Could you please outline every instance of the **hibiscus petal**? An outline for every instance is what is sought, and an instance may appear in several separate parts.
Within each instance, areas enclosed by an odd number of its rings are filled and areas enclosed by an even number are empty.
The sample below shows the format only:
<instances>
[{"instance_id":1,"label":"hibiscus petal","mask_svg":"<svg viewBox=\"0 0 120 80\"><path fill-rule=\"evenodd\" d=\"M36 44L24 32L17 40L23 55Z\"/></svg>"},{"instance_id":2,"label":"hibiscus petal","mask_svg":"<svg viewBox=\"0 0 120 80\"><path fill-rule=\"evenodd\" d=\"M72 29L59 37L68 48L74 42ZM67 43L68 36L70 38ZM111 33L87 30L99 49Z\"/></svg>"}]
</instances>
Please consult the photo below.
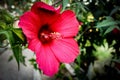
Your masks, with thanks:
<instances>
[{"instance_id":1,"label":"hibiscus petal","mask_svg":"<svg viewBox=\"0 0 120 80\"><path fill-rule=\"evenodd\" d=\"M50 49L49 46L43 46L37 45L36 48L36 55L37 59L36 60L38 64L40 69L43 70L43 73L49 76L52 76L58 72L59 67L59 63L57 59L55 57L53 53Z\"/></svg>"},{"instance_id":2,"label":"hibiscus petal","mask_svg":"<svg viewBox=\"0 0 120 80\"><path fill-rule=\"evenodd\" d=\"M32 27L34 27L32 24L27 23L23 22L22 21L19 23L22 28L23 32L26 36L29 39L36 38L37 37L37 31L33 28ZM24 27L25 26L25 27ZM31 27L31 28L30 28Z\"/></svg>"},{"instance_id":3,"label":"hibiscus petal","mask_svg":"<svg viewBox=\"0 0 120 80\"><path fill-rule=\"evenodd\" d=\"M57 13L60 13L62 8L62 5L58 6L57 8L55 8Z\"/></svg>"},{"instance_id":4,"label":"hibiscus petal","mask_svg":"<svg viewBox=\"0 0 120 80\"><path fill-rule=\"evenodd\" d=\"M54 41L51 47L51 49L54 53L54 54L58 59L60 62L65 62L66 63L73 62L78 55L79 53L79 48L76 41L72 38L67 38L69 39L63 39Z\"/></svg>"},{"instance_id":5,"label":"hibiscus petal","mask_svg":"<svg viewBox=\"0 0 120 80\"><path fill-rule=\"evenodd\" d=\"M56 12L59 13L60 11L58 10L62 7L58 7L56 10L54 7L42 2L38 2L34 3L34 4L31 9L31 11L36 12L38 12L39 9L42 9L47 10L52 12Z\"/></svg>"},{"instance_id":6,"label":"hibiscus petal","mask_svg":"<svg viewBox=\"0 0 120 80\"><path fill-rule=\"evenodd\" d=\"M26 36L26 37L31 38L36 37L39 29L40 29L41 25L40 20L38 16L31 12L26 12L25 14L20 17L19 26L21 27L23 31Z\"/></svg>"},{"instance_id":7,"label":"hibiscus petal","mask_svg":"<svg viewBox=\"0 0 120 80\"><path fill-rule=\"evenodd\" d=\"M29 12L25 12L20 18L19 26L24 28L25 27L26 27L26 25L24 26L20 26L22 25L22 22L32 24L34 27L29 26L29 29L30 28L38 30L40 27L41 23L39 22L41 22L39 16L30 11ZM28 27L28 26L27 26L27 27Z\"/></svg>"},{"instance_id":8,"label":"hibiscus petal","mask_svg":"<svg viewBox=\"0 0 120 80\"><path fill-rule=\"evenodd\" d=\"M64 37L71 37L75 36L78 32L78 28L79 24L74 13L72 11L68 10L66 10L66 12L65 10L53 25L51 25L51 29L56 32L60 32Z\"/></svg>"},{"instance_id":9,"label":"hibiscus petal","mask_svg":"<svg viewBox=\"0 0 120 80\"><path fill-rule=\"evenodd\" d=\"M31 11L32 12L39 16L40 19L42 19L41 22L43 25L47 25L45 24L49 25L53 23L55 20L56 22L56 20L58 17L60 13L59 14L60 10L61 7L60 7L56 9L52 6L49 5L42 2L37 2L32 6Z\"/></svg>"},{"instance_id":10,"label":"hibiscus petal","mask_svg":"<svg viewBox=\"0 0 120 80\"><path fill-rule=\"evenodd\" d=\"M29 40L28 44L28 48L32 50L33 51L35 51L35 47L37 44L41 45L40 41L39 40L35 38L36 39Z\"/></svg>"}]
</instances>

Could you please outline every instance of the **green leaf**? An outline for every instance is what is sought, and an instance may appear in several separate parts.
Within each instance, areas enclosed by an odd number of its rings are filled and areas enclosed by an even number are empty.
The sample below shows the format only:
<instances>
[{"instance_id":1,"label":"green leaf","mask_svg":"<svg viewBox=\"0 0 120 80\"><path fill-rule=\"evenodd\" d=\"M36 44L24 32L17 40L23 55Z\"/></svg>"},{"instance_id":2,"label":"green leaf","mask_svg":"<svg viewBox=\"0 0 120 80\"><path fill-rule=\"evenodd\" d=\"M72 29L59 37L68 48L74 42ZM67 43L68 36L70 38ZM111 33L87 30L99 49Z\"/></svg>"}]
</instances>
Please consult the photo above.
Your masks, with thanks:
<instances>
[{"instance_id":1,"label":"green leaf","mask_svg":"<svg viewBox=\"0 0 120 80\"><path fill-rule=\"evenodd\" d=\"M79 56L78 54L77 61L80 66L81 58L80 60L80 55Z\"/></svg>"},{"instance_id":2,"label":"green leaf","mask_svg":"<svg viewBox=\"0 0 120 80\"><path fill-rule=\"evenodd\" d=\"M25 62L24 64L25 61L24 58L22 54L22 48L21 44L17 44L14 42L16 42L14 37L12 31L8 31L7 30L6 35L10 43L11 48L13 52L13 54L15 58L18 65L18 71L20 68L20 62L22 62L25 66Z\"/></svg>"},{"instance_id":3,"label":"green leaf","mask_svg":"<svg viewBox=\"0 0 120 80\"><path fill-rule=\"evenodd\" d=\"M106 19L101 22L97 23L97 24L96 28L107 27L112 25L116 25L117 23L118 22L114 21L112 17L106 17Z\"/></svg>"},{"instance_id":4,"label":"green leaf","mask_svg":"<svg viewBox=\"0 0 120 80\"><path fill-rule=\"evenodd\" d=\"M6 31L4 30L0 30L0 34L6 34Z\"/></svg>"},{"instance_id":5,"label":"green leaf","mask_svg":"<svg viewBox=\"0 0 120 80\"><path fill-rule=\"evenodd\" d=\"M115 28L115 26L111 26L108 28L107 29L104 33L104 35L105 35L110 32Z\"/></svg>"},{"instance_id":6,"label":"green leaf","mask_svg":"<svg viewBox=\"0 0 120 80\"><path fill-rule=\"evenodd\" d=\"M118 11L120 7L119 6L115 6L114 10L113 8L110 14L110 16L114 14Z\"/></svg>"},{"instance_id":7,"label":"green leaf","mask_svg":"<svg viewBox=\"0 0 120 80\"><path fill-rule=\"evenodd\" d=\"M110 59L114 56L111 54L114 49L113 47L109 47L108 43L105 41L104 40L104 44L100 46L98 46L95 44L94 43L94 48L97 49L93 51L94 56L99 60L101 61L102 60L103 61L109 59Z\"/></svg>"},{"instance_id":8,"label":"green leaf","mask_svg":"<svg viewBox=\"0 0 120 80\"><path fill-rule=\"evenodd\" d=\"M5 29L6 28L6 24L5 23L0 21L0 29Z\"/></svg>"},{"instance_id":9,"label":"green leaf","mask_svg":"<svg viewBox=\"0 0 120 80\"><path fill-rule=\"evenodd\" d=\"M34 64L33 65L35 70L38 70L38 67L36 63Z\"/></svg>"},{"instance_id":10,"label":"green leaf","mask_svg":"<svg viewBox=\"0 0 120 80\"><path fill-rule=\"evenodd\" d=\"M13 60L13 56L10 56L8 60L9 61Z\"/></svg>"},{"instance_id":11,"label":"green leaf","mask_svg":"<svg viewBox=\"0 0 120 80\"><path fill-rule=\"evenodd\" d=\"M67 5L69 2L69 0L63 0L63 4L62 2L63 6L63 12L67 6Z\"/></svg>"},{"instance_id":12,"label":"green leaf","mask_svg":"<svg viewBox=\"0 0 120 80\"><path fill-rule=\"evenodd\" d=\"M18 71L20 66L19 55L20 51L18 46L15 46L14 42L14 38L12 32L10 31L8 31L7 34L6 34L9 40L13 53L18 65Z\"/></svg>"},{"instance_id":13,"label":"green leaf","mask_svg":"<svg viewBox=\"0 0 120 80\"><path fill-rule=\"evenodd\" d=\"M20 68L20 62L23 57L22 54L22 49L20 45L12 45L12 50L15 58L18 64L18 71Z\"/></svg>"},{"instance_id":14,"label":"green leaf","mask_svg":"<svg viewBox=\"0 0 120 80\"><path fill-rule=\"evenodd\" d=\"M7 40L6 31L4 30L0 30L0 47L5 47L9 45L7 44L9 44Z\"/></svg>"},{"instance_id":15,"label":"green leaf","mask_svg":"<svg viewBox=\"0 0 120 80\"><path fill-rule=\"evenodd\" d=\"M11 14L10 15L8 11L4 9L0 9L0 19L7 24L13 23L14 20L12 15Z\"/></svg>"},{"instance_id":16,"label":"green leaf","mask_svg":"<svg viewBox=\"0 0 120 80\"><path fill-rule=\"evenodd\" d=\"M36 62L37 61L33 58L32 58L28 61L32 62Z\"/></svg>"},{"instance_id":17,"label":"green leaf","mask_svg":"<svg viewBox=\"0 0 120 80\"><path fill-rule=\"evenodd\" d=\"M42 0L48 4L52 4L52 0Z\"/></svg>"},{"instance_id":18,"label":"green leaf","mask_svg":"<svg viewBox=\"0 0 120 80\"><path fill-rule=\"evenodd\" d=\"M23 41L25 41L25 39L21 29L13 29L12 31Z\"/></svg>"}]
</instances>

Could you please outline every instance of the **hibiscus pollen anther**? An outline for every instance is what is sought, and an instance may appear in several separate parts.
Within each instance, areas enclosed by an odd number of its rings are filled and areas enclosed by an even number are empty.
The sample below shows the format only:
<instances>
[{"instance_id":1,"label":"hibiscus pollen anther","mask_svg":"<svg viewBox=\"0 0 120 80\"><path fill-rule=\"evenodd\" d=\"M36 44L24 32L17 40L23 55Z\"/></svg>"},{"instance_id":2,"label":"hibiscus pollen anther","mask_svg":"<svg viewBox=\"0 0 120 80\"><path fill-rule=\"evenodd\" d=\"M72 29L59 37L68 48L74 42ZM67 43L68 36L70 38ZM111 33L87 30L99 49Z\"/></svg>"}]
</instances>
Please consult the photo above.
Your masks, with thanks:
<instances>
[{"instance_id":1,"label":"hibiscus pollen anther","mask_svg":"<svg viewBox=\"0 0 120 80\"><path fill-rule=\"evenodd\" d=\"M52 32L50 35L51 38L54 39L62 39L64 37L58 32Z\"/></svg>"},{"instance_id":2,"label":"hibiscus pollen anther","mask_svg":"<svg viewBox=\"0 0 120 80\"><path fill-rule=\"evenodd\" d=\"M40 39L42 43L47 43L53 41L51 40L55 40L62 39L63 38L61 34L58 32L52 32L48 33L42 32L40 35L39 39Z\"/></svg>"}]
</instances>

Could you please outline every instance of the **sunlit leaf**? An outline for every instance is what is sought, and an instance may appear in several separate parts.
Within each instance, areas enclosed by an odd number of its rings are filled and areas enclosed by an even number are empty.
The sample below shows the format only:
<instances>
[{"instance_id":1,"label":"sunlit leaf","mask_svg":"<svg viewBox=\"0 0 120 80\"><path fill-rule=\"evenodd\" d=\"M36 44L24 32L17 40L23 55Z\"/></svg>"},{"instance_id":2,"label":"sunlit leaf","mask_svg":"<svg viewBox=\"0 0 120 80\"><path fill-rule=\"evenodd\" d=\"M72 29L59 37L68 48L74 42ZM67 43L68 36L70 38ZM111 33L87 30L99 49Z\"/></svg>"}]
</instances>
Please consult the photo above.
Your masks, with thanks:
<instances>
[{"instance_id":1,"label":"sunlit leaf","mask_svg":"<svg viewBox=\"0 0 120 80\"><path fill-rule=\"evenodd\" d=\"M6 24L5 23L0 21L0 29L5 29L6 28Z\"/></svg>"},{"instance_id":2,"label":"sunlit leaf","mask_svg":"<svg viewBox=\"0 0 120 80\"><path fill-rule=\"evenodd\" d=\"M77 60L77 61L80 66L81 58L80 60L80 55L79 55L76 60Z\"/></svg>"},{"instance_id":3,"label":"sunlit leaf","mask_svg":"<svg viewBox=\"0 0 120 80\"><path fill-rule=\"evenodd\" d=\"M24 37L24 36L21 29L15 29L11 30L23 41L25 40Z\"/></svg>"},{"instance_id":4,"label":"sunlit leaf","mask_svg":"<svg viewBox=\"0 0 120 80\"><path fill-rule=\"evenodd\" d=\"M94 44L94 46L96 50L94 52L93 50L94 56L96 56L98 60L103 60L101 61L108 59L108 58L112 58L112 56L111 52L113 52L113 47L109 47L108 43L105 42L103 45L99 46L98 46Z\"/></svg>"},{"instance_id":5,"label":"sunlit leaf","mask_svg":"<svg viewBox=\"0 0 120 80\"><path fill-rule=\"evenodd\" d=\"M52 4L52 0L40 0L50 5Z\"/></svg>"}]
</instances>

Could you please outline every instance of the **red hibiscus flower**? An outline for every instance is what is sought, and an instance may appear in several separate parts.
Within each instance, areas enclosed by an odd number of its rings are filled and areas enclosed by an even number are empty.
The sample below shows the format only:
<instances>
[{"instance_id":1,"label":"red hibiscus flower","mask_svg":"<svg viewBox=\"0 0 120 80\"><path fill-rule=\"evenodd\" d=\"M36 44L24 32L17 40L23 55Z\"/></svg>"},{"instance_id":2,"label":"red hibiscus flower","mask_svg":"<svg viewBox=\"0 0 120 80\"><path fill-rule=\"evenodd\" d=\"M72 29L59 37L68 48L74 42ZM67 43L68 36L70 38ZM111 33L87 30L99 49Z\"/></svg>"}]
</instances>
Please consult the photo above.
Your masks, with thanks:
<instances>
[{"instance_id":1,"label":"red hibiscus flower","mask_svg":"<svg viewBox=\"0 0 120 80\"><path fill-rule=\"evenodd\" d=\"M19 26L22 28L23 32L27 38L28 44L28 48L35 52L36 54L36 61L39 67L43 72L45 74L49 76L52 76L58 72L60 62L68 63L73 62L79 53L79 49L77 43L74 39L74 37L78 32L78 28L79 24L74 13L72 11L68 10L67 10L62 13L60 13L60 8L55 8L42 2L36 2L32 7L30 11L24 13L20 18Z\"/></svg>"},{"instance_id":2,"label":"red hibiscus flower","mask_svg":"<svg viewBox=\"0 0 120 80\"><path fill-rule=\"evenodd\" d=\"M114 32L112 33L117 35L120 34L120 30L119 30L116 28L114 28L112 32Z\"/></svg>"}]
</instances>

